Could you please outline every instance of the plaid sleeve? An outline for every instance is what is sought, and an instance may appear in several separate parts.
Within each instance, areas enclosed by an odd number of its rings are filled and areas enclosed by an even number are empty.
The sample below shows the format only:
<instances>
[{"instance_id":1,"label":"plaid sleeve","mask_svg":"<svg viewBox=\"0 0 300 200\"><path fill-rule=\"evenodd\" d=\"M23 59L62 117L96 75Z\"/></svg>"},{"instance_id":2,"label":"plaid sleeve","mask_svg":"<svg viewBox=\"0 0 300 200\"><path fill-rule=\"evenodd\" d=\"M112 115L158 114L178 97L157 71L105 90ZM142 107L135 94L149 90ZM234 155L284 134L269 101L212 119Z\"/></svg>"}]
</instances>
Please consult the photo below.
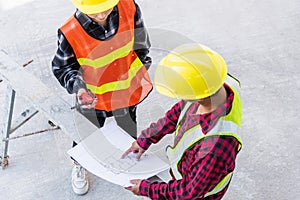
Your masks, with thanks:
<instances>
[{"instance_id":1,"label":"plaid sleeve","mask_svg":"<svg viewBox=\"0 0 300 200\"><path fill-rule=\"evenodd\" d=\"M175 131L178 119L182 109L183 103L183 101L181 101L177 103L164 115L166 116L160 119L155 123L152 123L149 128L146 129L142 131L141 135L138 137L137 141L140 146L145 150L149 148L149 147L152 143L156 143L161 139L167 134L173 133Z\"/></svg>"},{"instance_id":2,"label":"plaid sleeve","mask_svg":"<svg viewBox=\"0 0 300 200\"><path fill-rule=\"evenodd\" d=\"M235 138L229 137L210 137L205 140L198 143L191 149L186 152L179 166L179 170L182 174L183 178L179 180L172 180L167 183L161 182L151 182L147 180L141 181L140 190L141 195L146 196L152 199L203 199L203 196L214 188L216 184L220 182L229 172L233 171L235 164L235 160L237 152L238 142ZM208 197L204 199L221 199L227 188L224 189L224 190L215 195Z\"/></svg>"},{"instance_id":3,"label":"plaid sleeve","mask_svg":"<svg viewBox=\"0 0 300 200\"><path fill-rule=\"evenodd\" d=\"M82 74L80 70L81 69L79 63L78 63L72 48L60 30L58 30L58 47L55 55L52 61L52 71L55 76L61 85L62 86L67 89L68 93L77 93L77 91L81 88L86 88L85 82L84 82L82 78Z\"/></svg>"},{"instance_id":4,"label":"plaid sleeve","mask_svg":"<svg viewBox=\"0 0 300 200\"><path fill-rule=\"evenodd\" d=\"M149 69L149 68L152 63L152 59L148 56L150 47L151 45L148 33L146 28L144 25L144 21L143 21L141 9L139 8L138 4L135 3L136 9L135 18L134 16L135 24L135 34L134 49L137 55L146 68Z\"/></svg>"}]
</instances>

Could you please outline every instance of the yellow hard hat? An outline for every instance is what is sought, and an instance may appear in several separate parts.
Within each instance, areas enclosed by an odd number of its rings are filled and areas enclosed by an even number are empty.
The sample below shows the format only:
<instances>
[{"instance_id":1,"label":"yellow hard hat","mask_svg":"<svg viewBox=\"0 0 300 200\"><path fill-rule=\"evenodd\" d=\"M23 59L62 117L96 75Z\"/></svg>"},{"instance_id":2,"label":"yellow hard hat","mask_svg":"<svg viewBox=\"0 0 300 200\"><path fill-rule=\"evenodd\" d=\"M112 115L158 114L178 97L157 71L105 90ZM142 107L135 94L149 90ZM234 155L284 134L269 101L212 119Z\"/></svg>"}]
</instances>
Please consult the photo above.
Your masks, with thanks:
<instances>
[{"instance_id":1,"label":"yellow hard hat","mask_svg":"<svg viewBox=\"0 0 300 200\"><path fill-rule=\"evenodd\" d=\"M219 90L223 84L227 75L227 66L222 56L209 48L200 44L192 43L182 45L176 48L160 61L155 73L154 81L157 91L162 94L169 97L188 100L195 100L205 98L211 96Z\"/></svg>"},{"instance_id":2,"label":"yellow hard hat","mask_svg":"<svg viewBox=\"0 0 300 200\"><path fill-rule=\"evenodd\" d=\"M108 10L112 8L116 5L118 4L119 0L72 0L73 4L82 12L86 14L93 14L103 12Z\"/></svg>"}]
</instances>

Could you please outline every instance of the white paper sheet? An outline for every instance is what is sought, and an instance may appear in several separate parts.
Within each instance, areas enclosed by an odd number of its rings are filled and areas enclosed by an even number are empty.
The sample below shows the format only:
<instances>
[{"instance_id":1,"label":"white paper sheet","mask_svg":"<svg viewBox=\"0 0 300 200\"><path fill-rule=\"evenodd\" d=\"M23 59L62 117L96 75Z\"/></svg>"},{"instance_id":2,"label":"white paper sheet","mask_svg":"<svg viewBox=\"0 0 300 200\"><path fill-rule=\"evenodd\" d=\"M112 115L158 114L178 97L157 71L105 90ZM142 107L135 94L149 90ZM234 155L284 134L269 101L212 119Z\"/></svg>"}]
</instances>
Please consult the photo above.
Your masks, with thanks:
<instances>
[{"instance_id":1,"label":"white paper sheet","mask_svg":"<svg viewBox=\"0 0 300 200\"><path fill-rule=\"evenodd\" d=\"M133 179L146 179L168 169L169 167L167 163L151 152L147 152L141 157L140 161L137 161L134 154L130 154L125 158L121 160L121 155L130 147L134 139L121 129L111 117L107 122L104 127L98 130L85 139L76 146L67 152L71 156L85 168L90 172L108 181L122 186L126 186L130 185L129 181Z\"/></svg>"}]
</instances>

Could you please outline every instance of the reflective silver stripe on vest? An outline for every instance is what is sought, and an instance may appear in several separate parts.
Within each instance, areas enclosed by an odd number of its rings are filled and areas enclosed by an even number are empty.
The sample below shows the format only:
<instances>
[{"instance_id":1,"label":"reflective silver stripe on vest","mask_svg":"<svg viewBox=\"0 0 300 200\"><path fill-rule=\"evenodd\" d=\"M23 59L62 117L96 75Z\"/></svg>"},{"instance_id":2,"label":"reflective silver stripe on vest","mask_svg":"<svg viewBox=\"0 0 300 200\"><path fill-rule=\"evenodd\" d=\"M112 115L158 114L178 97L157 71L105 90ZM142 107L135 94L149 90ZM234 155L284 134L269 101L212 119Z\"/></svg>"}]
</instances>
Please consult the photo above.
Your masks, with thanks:
<instances>
[{"instance_id":1,"label":"reflective silver stripe on vest","mask_svg":"<svg viewBox=\"0 0 300 200\"><path fill-rule=\"evenodd\" d=\"M241 95L240 88L240 86L238 82L233 78L229 76L227 76L225 80L225 84L226 83L231 86L237 91L239 95Z\"/></svg>"},{"instance_id":2,"label":"reflective silver stripe on vest","mask_svg":"<svg viewBox=\"0 0 300 200\"><path fill-rule=\"evenodd\" d=\"M167 154L170 164L173 173L176 179L181 179L182 177L177 168L177 166L186 149L187 149L194 144L204 138L209 136L222 135L227 135L232 136L236 138L240 141L239 137L235 134L233 133L237 133L241 130L240 129L236 124L230 121L223 120L219 120L213 128L205 135L202 133L200 125L195 126L186 132L175 147L167 147Z\"/></svg>"},{"instance_id":3,"label":"reflective silver stripe on vest","mask_svg":"<svg viewBox=\"0 0 300 200\"><path fill-rule=\"evenodd\" d=\"M176 129L176 133L174 138L175 140L175 136L176 137L179 126L180 123L185 115L185 114L189 108L192 104L192 102L188 101L187 101L184 107L181 112L180 116L179 116Z\"/></svg>"},{"instance_id":4,"label":"reflective silver stripe on vest","mask_svg":"<svg viewBox=\"0 0 300 200\"><path fill-rule=\"evenodd\" d=\"M179 172L177 168L177 164L181 159L181 158L183 155L185 150L193 143L205 137L200 130L201 128L199 124L188 131L183 135L185 135L184 138L181 138L177 145L174 147L169 146L166 150L167 156L169 160L170 166L172 170L174 177L178 180L182 178L182 176Z\"/></svg>"},{"instance_id":5,"label":"reflective silver stripe on vest","mask_svg":"<svg viewBox=\"0 0 300 200\"><path fill-rule=\"evenodd\" d=\"M235 133L235 134L238 138L237 134L238 136L240 132L240 127L235 123L231 121L223 120L219 120L216 124L206 135L217 133Z\"/></svg>"},{"instance_id":6,"label":"reflective silver stripe on vest","mask_svg":"<svg viewBox=\"0 0 300 200\"><path fill-rule=\"evenodd\" d=\"M229 183L232 177L233 173L232 171L231 173L227 174L222 180L222 181L218 183L216 187L211 191L205 194L204 197L210 196L218 193L222 191Z\"/></svg>"}]
</instances>

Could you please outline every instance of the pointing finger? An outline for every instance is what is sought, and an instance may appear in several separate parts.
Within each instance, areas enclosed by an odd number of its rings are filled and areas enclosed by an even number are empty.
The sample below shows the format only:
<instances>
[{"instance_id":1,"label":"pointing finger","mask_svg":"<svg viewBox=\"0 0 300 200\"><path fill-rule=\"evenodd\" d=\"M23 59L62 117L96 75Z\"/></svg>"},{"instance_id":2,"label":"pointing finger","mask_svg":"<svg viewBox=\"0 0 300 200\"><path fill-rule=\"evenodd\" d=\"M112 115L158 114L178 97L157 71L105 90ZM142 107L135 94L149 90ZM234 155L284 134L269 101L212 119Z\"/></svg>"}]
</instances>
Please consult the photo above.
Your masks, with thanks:
<instances>
[{"instance_id":1,"label":"pointing finger","mask_svg":"<svg viewBox=\"0 0 300 200\"><path fill-rule=\"evenodd\" d=\"M136 159L139 160L140 160L141 157L143 153L144 152L140 151L137 153Z\"/></svg>"},{"instance_id":2,"label":"pointing finger","mask_svg":"<svg viewBox=\"0 0 300 200\"><path fill-rule=\"evenodd\" d=\"M130 147L121 157L122 159L126 157L128 154L132 152L132 149Z\"/></svg>"}]
</instances>

